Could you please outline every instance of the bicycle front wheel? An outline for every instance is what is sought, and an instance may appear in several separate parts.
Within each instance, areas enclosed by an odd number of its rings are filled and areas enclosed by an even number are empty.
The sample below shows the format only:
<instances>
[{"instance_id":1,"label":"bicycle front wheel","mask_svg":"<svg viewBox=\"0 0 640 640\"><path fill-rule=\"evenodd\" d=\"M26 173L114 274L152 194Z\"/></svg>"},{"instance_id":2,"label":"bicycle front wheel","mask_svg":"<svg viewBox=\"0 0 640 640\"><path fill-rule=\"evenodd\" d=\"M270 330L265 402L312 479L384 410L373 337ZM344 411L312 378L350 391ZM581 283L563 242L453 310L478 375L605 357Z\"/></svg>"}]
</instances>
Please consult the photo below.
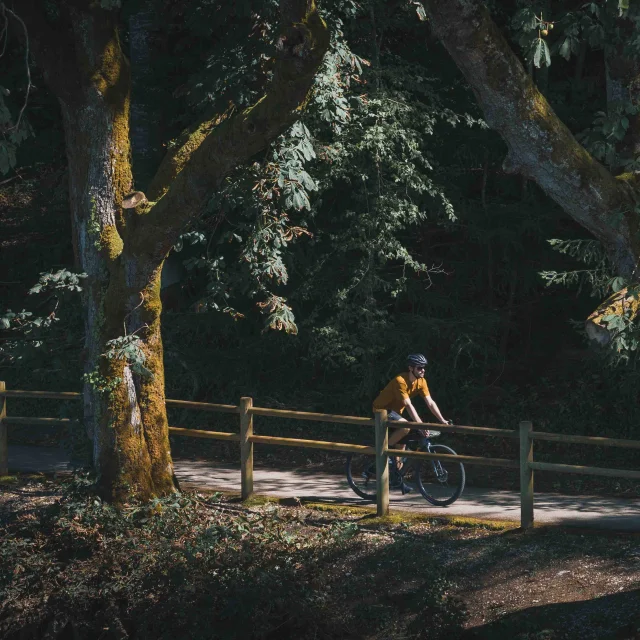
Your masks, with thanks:
<instances>
[{"instance_id":1,"label":"bicycle front wheel","mask_svg":"<svg viewBox=\"0 0 640 640\"><path fill-rule=\"evenodd\" d=\"M376 495L377 478L376 473L376 460L374 455L360 454L350 454L347 456L346 469L348 482L353 491L359 496L367 500L376 500Z\"/></svg>"},{"instance_id":2,"label":"bicycle front wheel","mask_svg":"<svg viewBox=\"0 0 640 640\"><path fill-rule=\"evenodd\" d=\"M456 501L463 491L465 483L465 472L462 464L451 460L429 459L422 462L418 467L417 480L420 491L426 500L436 506L447 506ZM455 451L444 445L437 444L431 446L432 453L449 455L456 455Z\"/></svg>"}]
</instances>

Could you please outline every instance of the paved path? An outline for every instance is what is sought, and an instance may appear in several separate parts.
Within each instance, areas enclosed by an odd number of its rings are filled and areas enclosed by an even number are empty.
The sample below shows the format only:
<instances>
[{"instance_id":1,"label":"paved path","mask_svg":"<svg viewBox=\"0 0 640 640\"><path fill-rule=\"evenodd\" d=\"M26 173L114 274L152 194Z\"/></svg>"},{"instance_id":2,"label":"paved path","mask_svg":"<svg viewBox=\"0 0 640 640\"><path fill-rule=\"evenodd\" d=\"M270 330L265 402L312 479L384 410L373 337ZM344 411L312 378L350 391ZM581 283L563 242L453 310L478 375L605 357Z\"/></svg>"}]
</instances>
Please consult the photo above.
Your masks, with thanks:
<instances>
[{"instance_id":1,"label":"paved path","mask_svg":"<svg viewBox=\"0 0 640 640\"><path fill-rule=\"evenodd\" d=\"M604 529L640 532L640 501L591 496L568 496L538 493L535 497L535 522ZM254 487L257 493L280 497L295 497L342 504L366 504L352 492L343 476L302 469L277 470L269 468L255 468L254 473ZM484 519L519 521L519 494L511 491L489 490L468 487L457 502L446 508L432 507L419 495L412 494L403 496L398 492L391 493L391 507L437 516L442 514L466 516ZM240 492L240 467L227 464L180 459L175 461L175 471L179 480L225 491ZM68 457L63 450L43 447L9 446L9 468L15 471L68 471Z\"/></svg>"}]
</instances>

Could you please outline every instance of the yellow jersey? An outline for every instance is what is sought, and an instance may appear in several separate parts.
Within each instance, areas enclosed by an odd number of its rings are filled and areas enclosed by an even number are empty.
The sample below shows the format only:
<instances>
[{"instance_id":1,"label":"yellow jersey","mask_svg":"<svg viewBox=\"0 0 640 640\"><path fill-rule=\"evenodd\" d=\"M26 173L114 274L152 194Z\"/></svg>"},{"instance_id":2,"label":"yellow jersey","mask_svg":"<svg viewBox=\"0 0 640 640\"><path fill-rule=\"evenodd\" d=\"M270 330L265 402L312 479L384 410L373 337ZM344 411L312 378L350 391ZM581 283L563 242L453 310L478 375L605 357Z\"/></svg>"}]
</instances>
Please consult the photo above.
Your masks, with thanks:
<instances>
[{"instance_id":1,"label":"yellow jersey","mask_svg":"<svg viewBox=\"0 0 640 640\"><path fill-rule=\"evenodd\" d=\"M416 378L412 384L410 381L410 376L409 372L405 372L392 379L380 393L373 403L373 409L376 410L386 409L388 411L394 411L401 413L405 410L404 399L418 395L427 398L430 394L426 380L423 378Z\"/></svg>"}]
</instances>

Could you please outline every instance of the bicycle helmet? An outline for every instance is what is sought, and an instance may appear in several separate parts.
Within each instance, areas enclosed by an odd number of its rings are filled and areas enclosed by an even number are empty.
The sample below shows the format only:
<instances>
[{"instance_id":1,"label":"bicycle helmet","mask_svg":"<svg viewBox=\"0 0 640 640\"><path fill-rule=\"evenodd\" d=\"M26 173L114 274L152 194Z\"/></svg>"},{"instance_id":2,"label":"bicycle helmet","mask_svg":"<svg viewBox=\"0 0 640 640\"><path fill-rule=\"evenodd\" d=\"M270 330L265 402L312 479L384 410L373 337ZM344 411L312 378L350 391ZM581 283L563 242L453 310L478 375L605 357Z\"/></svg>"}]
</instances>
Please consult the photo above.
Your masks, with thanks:
<instances>
[{"instance_id":1,"label":"bicycle helmet","mask_svg":"<svg viewBox=\"0 0 640 640\"><path fill-rule=\"evenodd\" d=\"M421 354L410 354L407 358L407 366L427 366L427 360L425 356Z\"/></svg>"}]
</instances>

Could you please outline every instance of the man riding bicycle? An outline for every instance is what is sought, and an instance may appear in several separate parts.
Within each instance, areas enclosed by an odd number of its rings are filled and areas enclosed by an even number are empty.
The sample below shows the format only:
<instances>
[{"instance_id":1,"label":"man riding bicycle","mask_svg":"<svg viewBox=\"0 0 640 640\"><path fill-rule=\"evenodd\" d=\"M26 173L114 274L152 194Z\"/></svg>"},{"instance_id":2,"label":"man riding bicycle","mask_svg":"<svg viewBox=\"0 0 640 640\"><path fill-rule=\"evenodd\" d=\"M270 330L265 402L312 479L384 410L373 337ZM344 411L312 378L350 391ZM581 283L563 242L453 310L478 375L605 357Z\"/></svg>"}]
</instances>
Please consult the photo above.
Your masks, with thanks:
<instances>
[{"instance_id":1,"label":"man riding bicycle","mask_svg":"<svg viewBox=\"0 0 640 640\"><path fill-rule=\"evenodd\" d=\"M426 357L421 354L412 354L407 357L407 365L408 371L397 376L389 382L374 401L373 406L374 411L384 409L388 411L387 420L408 421L401 415L406 407L409 419L415 422L422 422L411 400L414 396L419 395L424 398L425 403L433 415L443 424L450 423L442 415L436 403L431 397L425 377L425 370L427 363ZM396 444L411 432L410 428L394 429L388 440L389 448ZM430 433L420 429L421 436L427 437ZM399 445L399 448L404 449L405 445Z\"/></svg>"}]
</instances>

